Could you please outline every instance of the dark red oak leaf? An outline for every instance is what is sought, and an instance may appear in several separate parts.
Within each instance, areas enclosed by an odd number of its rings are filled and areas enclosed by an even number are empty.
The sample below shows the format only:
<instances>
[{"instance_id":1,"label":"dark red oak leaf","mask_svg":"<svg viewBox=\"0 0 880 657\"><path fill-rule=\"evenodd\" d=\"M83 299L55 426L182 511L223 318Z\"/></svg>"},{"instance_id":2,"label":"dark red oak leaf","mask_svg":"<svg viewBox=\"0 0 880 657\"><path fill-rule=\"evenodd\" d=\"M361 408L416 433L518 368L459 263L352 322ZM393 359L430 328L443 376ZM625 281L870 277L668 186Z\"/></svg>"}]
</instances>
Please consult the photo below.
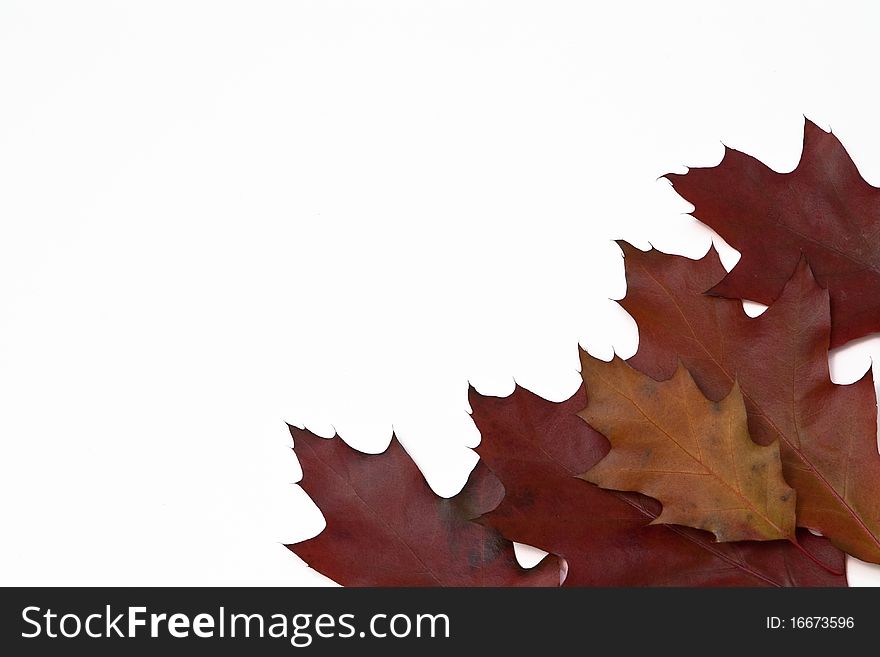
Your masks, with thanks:
<instances>
[{"instance_id":1,"label":"dark red oak leaf","mask_svg":"<svg viewBox=\"0 0 880 657\"><path fill-rule=\"evenodd\" d=\"M483 437L477 452L504 485L506 493L499 507L482 517L480 521L498 530L507 538L544 549L565 558L570 569L563 586L846 586L846 576L829 573L787 541L716 543L710 533L672 525L650 524L660 513L660 504L642 495L604 490L575 477L600 461L609 449L608 441L576 416L588 403L583 387L565 403L551 403L518 386L513 394L505 398L482 396L472 388L469 395L474 420ZM845 556L824 539L802 530L798 535L801 546L821 562L842 574Z\"/></svg>"},{"instance_id":2,"label":"dark red oak leaf","mask_svg":"<svg viewBox=\"0 0 880 657\"><path fill-rule=\"evenodd\" d=\"M687 174L668 174L675 190L696 207L692 215L717 232L743 255L732 271L714 284L709 293L732 298L750 299L769 304L778 297L804 252L818 282L830 292L832 321L831 347L880 330L880 190L865 182L840 141L806 119L802 159L794 172L779 174L749 155L727 148L720 164L711 168L691 168Z\"/></svg>"},{"instance_id":3,"label":"dark red oak leaf","mask_svg":"<svg viewBox=\"0 0 880 657\"><path fill-rule=\"evenodd\" d=\"M316 570L344 586L558 586L565 575L564 562L550 555L533 569L524 569L517 563L512 544L490 528L470 520L495 507L503 495L503 487L487 469L478 464L461 493L450 500L435 495L396 437L381 455L364 454L349 447L339 438L325 439L291 426L294 448L304 472L300 484L322 511L328 526L316 537L287 547Z\"/></svg>"},{"instance_id":4,"label":"dark red oak leaf","mask_svg":"<svg viewBox=\"0 0 880 657\"><path fill-rule=\"evenodd\" d=\"M713 248L699 261L653 251L643 252L623 242L628 293L621 303L639 326L639 349L629 363L656 380L669 379L681 360L705 395L714 401L724 398L737 380L745 402L750 434L760 445L779 440L785 480L797 491L797 524L820 532L840 548L865 561L880 562L880 455L877 448L877 417L876 398L870 371L853 385L836 385L831 381L828 362L830 324L828 292L817 284L803 258L776 301L758 318L748 318L739 301L702 294L726 274Z\"/></svg>"}]
</instances>

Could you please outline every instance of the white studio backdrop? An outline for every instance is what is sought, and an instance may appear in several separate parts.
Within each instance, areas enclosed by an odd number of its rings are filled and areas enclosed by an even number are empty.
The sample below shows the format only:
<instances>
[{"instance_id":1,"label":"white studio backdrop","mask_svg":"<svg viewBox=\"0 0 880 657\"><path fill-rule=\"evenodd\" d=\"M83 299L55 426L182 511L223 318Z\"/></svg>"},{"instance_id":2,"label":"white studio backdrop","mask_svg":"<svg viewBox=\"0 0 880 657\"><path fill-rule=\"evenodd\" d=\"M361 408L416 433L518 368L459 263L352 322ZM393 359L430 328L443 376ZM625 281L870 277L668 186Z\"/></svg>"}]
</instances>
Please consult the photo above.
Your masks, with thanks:
<instances>
[{"instance_id":1,"label":"white studio backdrop","mask_svg":"<svg viewBox=\"0 0 880 657\"><path fill-rule=\"evenodd\" d=\"M323 525L321 514L295 483L301 475L284 421L330 436L337 431L358 450L381 452L395 430L438 494L457 493L474 462L479 435L468 415L467 382L485 394L508 395L516 381L550 400L563 400L578 388L577 343L600 357L635 353L637 327L613 301L626 291L617 238L697 258L714 239L730 267L738 255L686 213L691 209L658 175L719 162L723 143L755 155L778 171L791 170L799 160L804 114L841 137L866 180L880 187L880 95L876 82L876 39L880 10L873 2L702 3L460 2L13 2L0 5L0 523L0 583L27 585L305 585L330 583L280 545L316 534ZM880 339L870 338L831 356L835 381L854 381L880 356ZM880 583L880 568L849 562L852 584Z\"/></svg>"}]
</instances>

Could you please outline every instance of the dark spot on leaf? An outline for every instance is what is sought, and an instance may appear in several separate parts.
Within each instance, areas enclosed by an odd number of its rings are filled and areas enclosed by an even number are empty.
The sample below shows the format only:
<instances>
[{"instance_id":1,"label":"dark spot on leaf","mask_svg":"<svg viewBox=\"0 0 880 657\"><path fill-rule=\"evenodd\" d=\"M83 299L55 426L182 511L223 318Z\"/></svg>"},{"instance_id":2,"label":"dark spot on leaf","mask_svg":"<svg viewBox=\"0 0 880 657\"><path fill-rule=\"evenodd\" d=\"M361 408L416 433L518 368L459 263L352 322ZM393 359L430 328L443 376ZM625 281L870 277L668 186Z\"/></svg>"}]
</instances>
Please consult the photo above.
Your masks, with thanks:
<instances>
[{"instance_id":1,"label":"dark spot on leaf","mask_svg":"<svg viewBox=\"0 0 880 657\"><path fill-rule=\"evenodd\" d=\"M658 395L656 384L652 381L644 381L640 387L640 391L643 396L648 399L656 399Z\"/></svg>"},{"instance_id":2,"label":"dark spot on leaf","mask_svg":"<svg viewBox=\"0 0 880 657\"><path fill-rule=\"evenodd\" d=\"M535 505L535 495L533 491L529 490L524 490L513 493L508 493L507 496L508 501L520 508L529 508Z\"/></svg>"}]
</instances>

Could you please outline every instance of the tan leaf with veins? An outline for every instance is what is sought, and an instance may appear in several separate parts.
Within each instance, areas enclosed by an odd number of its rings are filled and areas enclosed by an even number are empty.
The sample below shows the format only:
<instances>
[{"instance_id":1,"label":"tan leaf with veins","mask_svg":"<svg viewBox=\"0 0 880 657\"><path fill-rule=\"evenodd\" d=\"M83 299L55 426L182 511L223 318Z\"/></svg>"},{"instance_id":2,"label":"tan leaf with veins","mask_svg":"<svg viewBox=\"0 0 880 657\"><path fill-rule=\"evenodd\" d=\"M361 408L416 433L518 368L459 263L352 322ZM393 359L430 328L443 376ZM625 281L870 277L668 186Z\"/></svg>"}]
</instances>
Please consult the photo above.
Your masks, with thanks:
<instances>
[{"instance_id":1,"label":"tan leaf with veins","mask_svg":"<svg viewBox=\"0 0 880 657\"><path fill-rule=\"evenodd\" d=\"M658 382L634 369L617 357L607 363L582 352L582 374L587 390L587 407L578 415L607 437L613 447L607 456L581 477L604 488L640 492L661 501L664 510L653 522L690 526L712 532L719 541L793 539L795 530L795 494L783 478L778 442L765 446L754 443L749 436L743 398L737 385L718 403L704 397L686 369L680 364L670 380Z\"/></svg>"}]
</instances>

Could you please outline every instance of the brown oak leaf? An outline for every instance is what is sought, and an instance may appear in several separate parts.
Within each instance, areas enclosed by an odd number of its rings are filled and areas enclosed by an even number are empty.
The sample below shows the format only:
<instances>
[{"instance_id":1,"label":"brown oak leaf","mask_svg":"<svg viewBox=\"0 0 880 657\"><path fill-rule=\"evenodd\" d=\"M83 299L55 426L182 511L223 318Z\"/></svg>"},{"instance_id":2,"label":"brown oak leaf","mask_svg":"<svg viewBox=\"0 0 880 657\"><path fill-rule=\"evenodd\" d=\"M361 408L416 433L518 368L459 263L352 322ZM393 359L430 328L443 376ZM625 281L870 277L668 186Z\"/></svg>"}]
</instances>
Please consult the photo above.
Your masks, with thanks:
<instances>
[{"instance_id":1,"label":"brown oak leaf","mask_svg":"<svg viewBox=\"0 0 880 657\"><path fill-rule=\"evenodd\" d=\"M831 347L880 330L880 190L867 183L838 139L806 119L802 158L794 171L779 174L751 156L727 147L720 165L709 168L692 168L685 174L667 174L677 192L696 207L692 214L717 232L743 255L732 271L714 284L709 293L732 298L751 299L768 305L778 297L804 252L818 282L830 292L832 324Z\"/></svg>"},{"instance_id":2,"label":"brown oak leaf","mask_svg":"<svg viewBox=\"0 0 880 657\"><path fill-rule=\"evenodd\" d=\"M827 535L836 546L865 561L880 562L880 456L877 449L877 413L875 392L870 371L853 385L835 385L829 377L828 352L830 330L829 293L818 285L803 258L775 302L758 318L748 318L739 301L702 294L726 275L714 248L698 261L653 251L643 252L623 242L628 295L620 302L639 326L639 349L629 363L655 380L670 378L681 360L707 398L718 401L727 395L736 380L745 399L750 435L759 445L779 441L785 479L797 492L797 524Z\"/></svg>"},{"instance_id":3,"label":"brown oak leaf","mask_svg":"<svg viewBox=\"0 0 880 657\"><path fill-rule=\"evenodd\" d=\"M472 388L469 395L473 418L483 437L477 450L481 458L504 485L505 495L499 506L479 520L499 530L507 538L535 546L564 557L570 570L563 586L845 586L844 555L826 540L799 529L798 540L805 550L838 574L819 566L789 541L750 541L717 544L711 534L682 526L652 523L660 513L660 503L639 494L604 490L575 476L597 464L609 451L608 440L576 416L587 404L583 385L569 400L559 403L548 401L519 386L506 398L483 396Z\"/></svg>"},{"instance_id":4,"label":"brown oak leaf","mask_svg":"<svg viewBox=\"0 0 880 657\"><path fill-rule=\"evenodd\" d=\"M793 539L795 524L795 493L783 480L778 444L758 445L749 438L744 402L736 383L722 400L710 401L702 394L685 368L680 364L670 379L659 382L638 371L616 356L608 363L581 352L582 374L588 396L588 405L578 415L611 442L611 452L581 477L604 488L640 492L661 502L664 510L653 522L684 525L712 532L719 541Z\"/></svg>"},{"instance_id":5,"label":"brown oak leaf","mask_svg":"<svg viewBox=\"0 0 880 657\"><path fill-rule=\"evenodd\" d=\"M302 486L323 513L327 527L316 537L287 547L317 571L346 586L559 586L565 575L565 563L551 554L533 569L523 569L516 560L512 543L490 528L471 520L495 507L504 494L502 485L484 466L478 464L461 493L450 500L435 495L396 437L382 454L364 454L349 447L338 437L325 439L295 427L289 427L303 472Z\"/></svg>"}]
</instances>

